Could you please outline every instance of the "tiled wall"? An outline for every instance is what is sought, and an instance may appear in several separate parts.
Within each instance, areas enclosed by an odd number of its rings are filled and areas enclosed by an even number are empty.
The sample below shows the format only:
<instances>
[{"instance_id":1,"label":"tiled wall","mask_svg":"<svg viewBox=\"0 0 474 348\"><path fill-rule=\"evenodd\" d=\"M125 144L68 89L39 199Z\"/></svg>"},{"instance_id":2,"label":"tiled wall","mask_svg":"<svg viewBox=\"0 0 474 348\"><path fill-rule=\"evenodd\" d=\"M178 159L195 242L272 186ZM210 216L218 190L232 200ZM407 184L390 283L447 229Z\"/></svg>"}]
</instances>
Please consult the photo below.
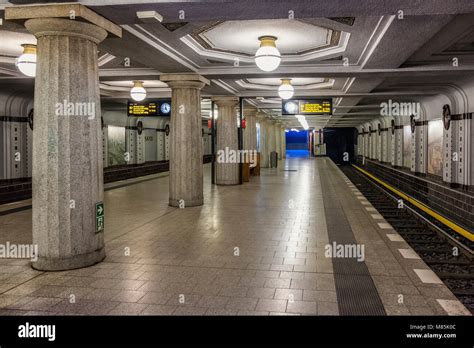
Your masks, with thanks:
<instances>
[{"instance_id":1,"label":"tiled wall","mask_svg":"<svg viewBox=\"0 0 474 348\"><path fill-rule=\"evenodd\" d=\"M31 198L32 193L31 190L31 178L26 178L22 179L16 179L0 180L0 204L8 203L22 200Z\"/></svg>"},{"instance_id":2,"label":"tiled wall","mask_svg":"<svg viewBox=\"0 0 474 348\"><path fill-rule=\"evenodd\" d=\"M108 183L143 176L169 171L169 161L160 161L158 162L149 162L139 165L125 165L109 167L104 169L104 183ZM31 198L32 194L31 183L31 178L23 178L21 179L0 180L0 204L3 204L18 201ZM203 155L203 163L209 163L212 159L212 155Z\"/></svg>"},{"instance_id":3,"label":"tiled wall","mask_svg":"<svg viewBox=\"0 0 474 348\"><path fill-rule=\"evenodd\" d=\"M446 217L463 226L470 231L474 231L474 194L450 188L442 184L431 181L428 179L418 177L376 162L371 160L366 160L366 166L362 165L361 156L357 160L358 165L382 180L425 204Z\"/></svg>"}]
</instances>

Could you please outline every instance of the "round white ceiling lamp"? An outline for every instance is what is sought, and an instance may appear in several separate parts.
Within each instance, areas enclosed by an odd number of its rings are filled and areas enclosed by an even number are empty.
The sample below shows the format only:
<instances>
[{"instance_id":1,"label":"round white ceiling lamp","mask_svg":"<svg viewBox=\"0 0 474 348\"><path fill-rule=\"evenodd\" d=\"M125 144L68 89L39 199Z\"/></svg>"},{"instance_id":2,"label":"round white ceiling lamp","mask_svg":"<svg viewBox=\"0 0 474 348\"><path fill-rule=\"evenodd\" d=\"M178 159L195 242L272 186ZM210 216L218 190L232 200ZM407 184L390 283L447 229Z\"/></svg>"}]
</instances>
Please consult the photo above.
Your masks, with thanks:
<instances>
[{"instance_id":1,"label":"round white ceiling lamp","mask_svg":"<svg viewBox=\"0 0 474 348\"><path fill-rule=\"evenodd\" d=\"M281 79L281 84L278 90L278 95L279 93L280 98L284 99L284 100L292 98L294 94L294 88L291 84L291 79Z\"/></svg>"},{"instance_id":2,"label":"round white ceiling lamp","mask_svg":"<svg viewBox=\"0 0 474 348\"><path fill-rule=\"evenodd\" d=\"M16 64L21 73L27 76L31 77L35 77L36 73L36 66L37 58L36 49L36 45L30 44L22 44L23 52L21 56L17 58Z\"/></svg>"},{"instance_id":3,"label":"round white ceiling lamp","mask_svg":"<svg viewBox=\"0 0 474 348\"><path fill-rule=\"evenodd\" d=\"M143 82L141 81L133 81L134 85L132 89L130 91L130 95L133 100L138 101L143 101L146 97L147 94L145 89L143 86Z\"/></svg>"},{"instance_id":4,"label":"round white ceiling lamp","mask_svg":"<svg viewBox=\"0 0 474 348\"><path fill-rule=\"evenodd\" d=\"M280 65L281 59L280 53L276 46L275 41L278 39L274 36L262 36L258 38L260 42L260 47L257 51L255 55L255 62L258 67L262 70L266 72L274 71Z\"/></svg>"}]
</instances>

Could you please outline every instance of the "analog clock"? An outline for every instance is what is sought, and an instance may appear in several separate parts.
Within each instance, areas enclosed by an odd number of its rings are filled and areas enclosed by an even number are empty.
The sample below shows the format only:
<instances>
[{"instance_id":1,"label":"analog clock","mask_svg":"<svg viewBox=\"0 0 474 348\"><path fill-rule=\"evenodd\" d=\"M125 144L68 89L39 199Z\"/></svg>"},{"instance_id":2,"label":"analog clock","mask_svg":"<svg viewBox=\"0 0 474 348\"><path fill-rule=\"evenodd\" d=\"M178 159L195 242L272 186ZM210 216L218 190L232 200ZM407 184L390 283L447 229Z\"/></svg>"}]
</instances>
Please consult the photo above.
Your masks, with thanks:
<instances>
[{"instance_id":1,"label":"analog clock","mask_svg":"<svg viewBox=\"0 0 474 348\"><path fill-rule=\"evenodd\" d=\"M163 103L160 108L160 110L163 114L167 114L170 113L171 109L171 107L169 103Z\"/></svg>"}]
</instances>

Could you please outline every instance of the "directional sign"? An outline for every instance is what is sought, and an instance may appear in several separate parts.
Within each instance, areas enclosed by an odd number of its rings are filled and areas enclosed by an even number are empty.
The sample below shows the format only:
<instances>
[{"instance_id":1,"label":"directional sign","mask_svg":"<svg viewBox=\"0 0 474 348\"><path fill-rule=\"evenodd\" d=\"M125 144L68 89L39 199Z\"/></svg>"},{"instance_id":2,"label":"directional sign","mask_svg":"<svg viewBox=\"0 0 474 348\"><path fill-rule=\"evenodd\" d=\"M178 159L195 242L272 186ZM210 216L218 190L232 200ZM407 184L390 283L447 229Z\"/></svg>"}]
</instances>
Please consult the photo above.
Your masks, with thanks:
<instances>
[{"instance_id":1,"label":"directional sign","mask_svg":"<svg viewBox=\"0 0 474 348\"><path fill-rule=\"evenodd\" d=\"M96 203L96 233L104 231L104 221L105 223L104 217L104 213L105 211L103 202L98 202L100 203Z\"/></svg>"}]
</instances>

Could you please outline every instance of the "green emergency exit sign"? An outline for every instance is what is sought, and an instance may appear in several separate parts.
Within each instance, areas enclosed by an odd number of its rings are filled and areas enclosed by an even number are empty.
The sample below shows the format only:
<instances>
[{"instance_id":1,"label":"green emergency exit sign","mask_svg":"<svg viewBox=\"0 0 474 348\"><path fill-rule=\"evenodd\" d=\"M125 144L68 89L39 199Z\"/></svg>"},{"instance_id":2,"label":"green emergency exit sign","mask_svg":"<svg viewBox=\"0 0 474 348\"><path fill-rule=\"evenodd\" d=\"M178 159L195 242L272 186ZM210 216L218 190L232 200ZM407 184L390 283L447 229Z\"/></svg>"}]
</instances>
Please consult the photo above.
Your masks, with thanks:
<instances>
[{"instance_id":1,"label":"green emergency exit sign","mask_svg":"<svg viewBox=\"0 0 474 348\"><path fill-rule=\"evenodd\" d=\"M96 233L98 233L104 231L104 225L105 221L104 220L104 213L105 211L103 202L98 202L100 203L96 203Z\"/></svg>"}]
</instances>

